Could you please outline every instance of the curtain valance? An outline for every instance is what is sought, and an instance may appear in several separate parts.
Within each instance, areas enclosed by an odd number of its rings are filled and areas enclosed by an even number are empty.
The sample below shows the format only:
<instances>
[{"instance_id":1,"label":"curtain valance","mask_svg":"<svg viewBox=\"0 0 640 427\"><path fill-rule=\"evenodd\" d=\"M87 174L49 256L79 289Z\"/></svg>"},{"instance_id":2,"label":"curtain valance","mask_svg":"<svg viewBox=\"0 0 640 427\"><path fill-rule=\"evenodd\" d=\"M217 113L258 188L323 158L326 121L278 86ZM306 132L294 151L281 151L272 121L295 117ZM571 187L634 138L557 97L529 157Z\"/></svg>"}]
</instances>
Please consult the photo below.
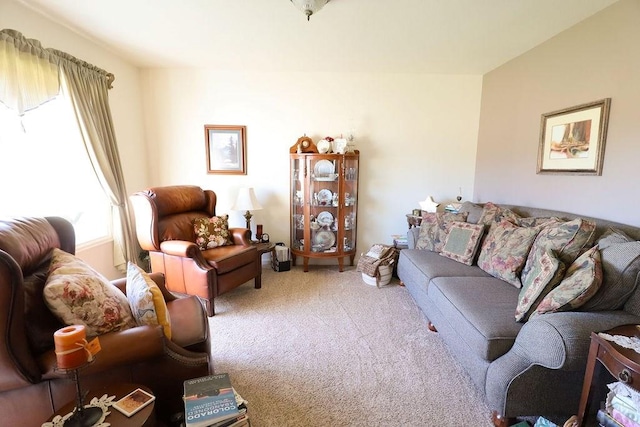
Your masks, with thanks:
<instances>
[{"instance_id":1,"label":"curtain valance","mask_svg":"<svg viewBox=\"0 0 640 427\"><path fill-rule=\"evenodd\" d=\"M17 111L19 115L44 103L56 96L60 91L60 68L63 63L76 64L84 70L95 74L106 80L109 88L114 79L114 75L63 52L49 48L43 48L39 41L24 37L20 32L10 29L2 29L0 33L0 102Z\"/></svg>"}]
</instances>

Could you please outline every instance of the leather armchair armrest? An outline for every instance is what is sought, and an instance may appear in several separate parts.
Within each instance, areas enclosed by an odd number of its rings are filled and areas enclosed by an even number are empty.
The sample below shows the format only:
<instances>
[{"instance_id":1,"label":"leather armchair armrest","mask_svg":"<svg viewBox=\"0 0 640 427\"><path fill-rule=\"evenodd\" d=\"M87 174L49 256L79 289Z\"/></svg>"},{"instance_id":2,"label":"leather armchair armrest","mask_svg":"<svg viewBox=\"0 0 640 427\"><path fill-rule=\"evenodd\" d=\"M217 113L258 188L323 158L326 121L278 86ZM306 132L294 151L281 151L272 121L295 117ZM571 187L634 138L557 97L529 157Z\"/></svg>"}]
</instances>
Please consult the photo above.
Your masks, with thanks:
<instances>
[{"instance_id":1,"label":"leather armchair armrest","mask_svg":"<svg viewBox=\"0 0 640 427\"><path fill-rule=\"evenodd\" d=\"M232 237L233 242L235 245L250 246L252 243L250 237L250 230L246 228L229 228L230 233Z\"/></svg>"},{"instance_id":2,"label":"leather armchair armrest","mask_svg":"<svg viewBox=\"0 0 640 427\"><path fill-rule=\"evenodd\" d=\"M177 240L168 240L170 241L165 241L160 244L160 248L163 253L167 255L173 256L193 259L198 267L203 270L211 270L213 268L204 257L199 247L193 242Z\"/></svg>"},{"instance_id":3,"label":"leather armchair armrest","mask_svg":"<svg viewBox=\"0 0 640 427\"><path fill-rule=\"evenodd\" d=\"M93 362L82 371L83 376L110 370L120 366L144 362L156 357L160 357L164 354L165 342L162 326L139 326L116 332L112 332L99 336L101 350L97 353ZM64 374L55 370L56 364L55 351L52 349L41 356L38 360L43 380L55 378L66 378Z\"/></svg>"},{"instance_id":4,"label":"leather armchair armrest","mask_svg":"<svg viewBox=\"0 0 640 427\"><path fill-rule=\"evenodd\" d=\"M116 279L111 281L112 284L117 287L126 295L126 277L122 277L124 278Z\"/></svg>"},{"instance_id":5,"label":"leather armchair armrest","mask_svg":"<svg viewBox=\"0 0 640 427\"><path fill-rule=\"evenodd\" d=\"M174 256L183 257L194 258L200 253L200 249L194 242L179 240L168 240L160 243L160 248L163 253Z\"/></svg>"},{"instance_id":6,"label":"leather armchair armrest","mask_svg":"<svg viewBox=\"0 0 640 427\"><path fill-rule=\"evenodd\" d=\"M154 281L162 292L164 297L165 301L171 301L178 298L166 289L165 282L165 277L163 273L159 272L151 272L153 273L148 273L149 277ZM122 292L126 294L126 277L118 279L110 281L112 284L119 288Z\"/></svg>"}]
</instances>

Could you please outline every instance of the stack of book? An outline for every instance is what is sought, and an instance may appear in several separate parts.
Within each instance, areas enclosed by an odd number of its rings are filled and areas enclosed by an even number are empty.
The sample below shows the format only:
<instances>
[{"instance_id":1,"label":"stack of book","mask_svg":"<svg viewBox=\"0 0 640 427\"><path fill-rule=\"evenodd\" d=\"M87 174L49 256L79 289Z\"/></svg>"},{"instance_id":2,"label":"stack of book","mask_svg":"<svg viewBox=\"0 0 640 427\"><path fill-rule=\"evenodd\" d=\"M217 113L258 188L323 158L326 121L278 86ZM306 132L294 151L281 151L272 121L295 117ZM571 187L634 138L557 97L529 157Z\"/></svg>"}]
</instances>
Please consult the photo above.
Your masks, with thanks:
<instances>
[{"instance_id":1,"label":"stack of book","mask_svg":"<svg viewBox=\"0 0 640 427\"><path fill-rule=\"evenodd\" d=\"M455 213L459 212L459 211L462 206L462 204L460 203L450 203L452 204L447 204L444 209L446 213L447 212L451 213Z\"/></svg>"},{"instance_id":2,"label":"stack of book","mask_svg":"<svg viewBox=\"0 0 640 427\"><path fill-rule=\"evenodd\" d=\"M393 246L399 248L403 248L407 247L408 243L408 240L407 235L398 234L396 235L392 235L393 242Z\"/></svg>"},{"instance_id":3,"label":"stack of book","mask_svg":"<svg viewBox=\"0 0 640 427\"><path fill-rule=\"evenodd\" d=\"M603 427L624 427L624 425L615 420L606 410L600 409L597 413L597 418L598 426Z\"/></svg>"},{"instance_id":4,"label":"stack of book","mask_svg":"<svg viewBox=\"0 0 640 427\"><path fill-rule=\"evenodd\" d=\"M231 385L229 374L221 373L184 381L185 427L241 427L250 425L249 417L247 413L247 401L242 398Z\"/></svg>"},{"instance_id":5,"label":"stack of book","mask_svg":"<svg viewBox=\"0 0 640 427\"><path fill-rule=\"evenodd\" d=\"M599 410L597 416L597 420L601 426L616 426L635 427L640 426L640 393L622 382L615 382L607 386L610 390L607 396L604 409Z\"/></svg>"}]
</instances>

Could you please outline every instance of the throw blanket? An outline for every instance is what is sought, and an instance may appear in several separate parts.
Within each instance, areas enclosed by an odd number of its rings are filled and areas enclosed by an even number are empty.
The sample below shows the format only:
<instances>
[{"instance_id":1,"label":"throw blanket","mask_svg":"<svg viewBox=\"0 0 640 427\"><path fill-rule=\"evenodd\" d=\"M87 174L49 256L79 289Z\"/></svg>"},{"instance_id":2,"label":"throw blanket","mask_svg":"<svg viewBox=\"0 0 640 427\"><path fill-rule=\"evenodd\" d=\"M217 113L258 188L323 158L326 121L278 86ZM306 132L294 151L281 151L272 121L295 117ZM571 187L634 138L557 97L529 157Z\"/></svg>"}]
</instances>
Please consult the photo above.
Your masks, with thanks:
<instances>
[{"instance_id":1,"label":"throw blanket","mask_svg":"<svg viewBox=\"0 0 640 427\"><path fill-rule=\"evenodd\" d=\"M397 255L397 252L395 248L391 246L376 244L366 254L362 254L358 262L356 271L361 272L372 277L376 277L380 274L378 270L379 266L386 266L392 263L395 259Z\"/></svg>"}]
</instances>

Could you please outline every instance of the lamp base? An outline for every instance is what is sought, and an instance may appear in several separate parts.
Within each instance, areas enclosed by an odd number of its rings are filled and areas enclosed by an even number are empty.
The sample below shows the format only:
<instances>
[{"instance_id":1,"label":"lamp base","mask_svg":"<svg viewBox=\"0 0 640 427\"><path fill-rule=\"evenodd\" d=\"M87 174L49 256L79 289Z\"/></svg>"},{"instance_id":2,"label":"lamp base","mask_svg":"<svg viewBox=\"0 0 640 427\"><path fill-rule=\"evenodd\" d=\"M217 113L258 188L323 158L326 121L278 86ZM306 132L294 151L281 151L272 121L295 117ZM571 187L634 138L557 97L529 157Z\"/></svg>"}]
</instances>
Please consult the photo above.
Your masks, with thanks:
<instances>
[{"instance_id":1,"label":"lamp base","mask_svg":"<svg viewBox=\"0 0 640 427\"><path fill-rule=\"evenodd\" d=\"M101 408L97 407L89 407L82 410L83 411L76 410L73 415L64 422L64 427L90 427L95 425L102 417L103 413Z\"/></svg>"},{"instance_id":2,"label":"lamp base","mask_svg":"<svg viewBox=\"0 0 640 427\"><path fill-rule=\"evenodd\" d=\"M244 215L245 220L246 218L246 227L249 231L249 239L251 240L252 233L251 228L251 221L252 215L250 211L248 209Z\"/></svg>"}]
</instances>

